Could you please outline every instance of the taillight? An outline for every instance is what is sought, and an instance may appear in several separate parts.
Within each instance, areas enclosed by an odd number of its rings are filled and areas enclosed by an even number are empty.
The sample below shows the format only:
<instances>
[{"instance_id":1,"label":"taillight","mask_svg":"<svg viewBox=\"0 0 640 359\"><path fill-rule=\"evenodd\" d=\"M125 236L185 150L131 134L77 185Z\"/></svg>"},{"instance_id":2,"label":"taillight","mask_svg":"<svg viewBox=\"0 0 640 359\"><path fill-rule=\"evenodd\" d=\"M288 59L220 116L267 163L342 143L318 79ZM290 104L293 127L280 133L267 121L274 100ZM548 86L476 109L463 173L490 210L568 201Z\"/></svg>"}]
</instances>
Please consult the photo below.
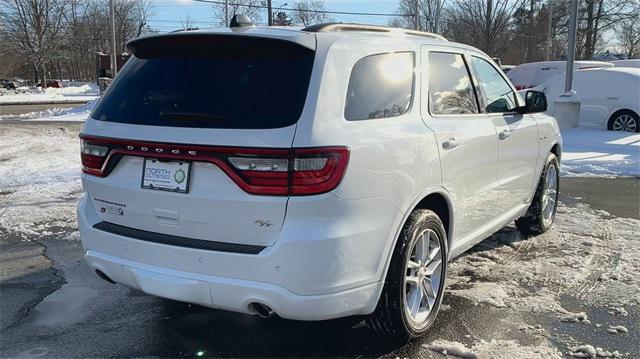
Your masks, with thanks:
<instances>
[{"instance_id":1,"label":"taillight","mask_svg":"<svg viewBox=\"0 0 640 359\"><path fill-rule=\"evenodd\" d=\"M93 143L84 139L81 139L81 159L84 173L87 173L99 176L103 176L103 166L107 157L109 151L108 147L96 144Z\"/></svg>"},{"instance_id":2,"label":"taillight","mask_svg":"<svg viewBox=\"0 0 640 359\"><path fill-rule=\"evenodd\" d=\"M228 157L228 160L246 184L246 186L240 185L246 191L253 194L289 195L308 195L324 193L333 190L340 182L345 172L349 154L348 147L324 147L322 148L305 148L293 149L286 152L286 156L270 157L264 157L257 149L255 153L243 154L241 158L236 155Z\"/></svg>"},{"instance_id":3,"label":"taillight","mask_svg":"<svg viewBox=\"0 0 640 359\"><path fill-rule=\"evenodd\" d=\"M81 151L83 171L88 174L105 177L123 155L208 162L214 164L224 171L238 186L248 193L259 195L311 195L324 193L335 189L343 178L349 158L349 149L345 147L329 147L282 149L270 149L170 144L103 138L81 135Z\"/></svg>"}]
</instances>

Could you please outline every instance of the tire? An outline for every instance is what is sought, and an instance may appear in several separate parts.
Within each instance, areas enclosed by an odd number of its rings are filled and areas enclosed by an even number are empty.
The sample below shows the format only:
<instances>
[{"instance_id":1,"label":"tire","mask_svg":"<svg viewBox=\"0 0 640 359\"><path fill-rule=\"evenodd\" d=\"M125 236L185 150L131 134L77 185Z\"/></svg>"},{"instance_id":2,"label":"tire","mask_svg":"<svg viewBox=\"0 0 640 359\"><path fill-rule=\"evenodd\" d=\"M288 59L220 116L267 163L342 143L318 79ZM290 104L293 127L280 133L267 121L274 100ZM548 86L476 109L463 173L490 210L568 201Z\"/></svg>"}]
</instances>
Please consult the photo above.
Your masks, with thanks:
<instances>
[{"instance_id":1,"label":"tire","mask_svg":"<svg viewBox=\"0 0 640 359\"><path fill-rule=\"evenodd\" d=\"M414 211L407 220L398 238L387 274L384 287L375 311L368 319L369 325L375 330L392 340L404 343L413 338L423 335L433 323L440 308L445 286L448 250L446 232L440 219L433 211L422 209ZM419 244L429 243L425 256L424 247ZM408 302L418 303L417 310L415 305L409 308ZM425 294L429 284L431 289L430 294ZM419 254L423 258L429 259L425 261L418 259ZM411 308L414 308L415 317L412 316ZM420 288L420 293L415 292ZM437 244L439 251L435 249Z\"/></svg>"},{"instance_id":2,"label":"tire","mask_svg":"<svg viewBox=\"0 0 640 359\"><path fill-rule=\"evenodd\" d=\"M629 110L621 110L614 113L610 118L607 126L608 130L617 131L640 132L640 116L633 111Z\"/></svg>"},{"instance_id":3,"label":"tire","mask_svg":"<svg viewBox=\"0 0 640 359\"><path fill-rule=\"evenodd\" d=\"M559 173L559 164L555 154L550 153L547 158L546 163L539 180L533 200L525 215L515 221L516 226L521 233L526 236L542 234L548 230L552 224L555 218L557 208L560 178Z\"/></svg>"}]
</instances>

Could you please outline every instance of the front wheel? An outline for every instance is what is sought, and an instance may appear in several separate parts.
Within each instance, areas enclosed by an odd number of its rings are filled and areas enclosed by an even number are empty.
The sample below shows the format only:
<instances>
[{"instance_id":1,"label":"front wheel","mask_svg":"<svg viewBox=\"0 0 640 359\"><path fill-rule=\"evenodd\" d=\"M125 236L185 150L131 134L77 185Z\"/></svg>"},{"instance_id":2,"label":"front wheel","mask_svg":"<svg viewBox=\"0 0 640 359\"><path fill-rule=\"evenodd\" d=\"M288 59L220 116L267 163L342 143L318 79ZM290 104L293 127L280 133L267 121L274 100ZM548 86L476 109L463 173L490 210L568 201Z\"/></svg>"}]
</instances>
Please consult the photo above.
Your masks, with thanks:
<instances>
[{"instance_id":1,"label":"front wheel","mask_svg":"<svg viewBox=\"0 0 640 359\"><path fill-rule=\"evenodd\" d=\"M559 164L555 154L551 153L548 156L545 167L540 178L533 200L525 215L515 221L517 227L523 235L536 235L546 232L552 224L555 218L558 203L559 183Z\"/></svg>"},{"instance_id":2,"label":"front wheel","mask_svg":"<svg viewBox=\"0 0 640 359\"><path fill-rule=\"evenodd\" d=\"M420 209L413 212L408 218L398 239L387 274L384 288L375 311L369 319L369 324L378 331L401 341L405 341L424 334L433 323L439 310L443 295L446 272L448 248L445 229L439 217L433 211Z\"/></svg>"}]
</instances>

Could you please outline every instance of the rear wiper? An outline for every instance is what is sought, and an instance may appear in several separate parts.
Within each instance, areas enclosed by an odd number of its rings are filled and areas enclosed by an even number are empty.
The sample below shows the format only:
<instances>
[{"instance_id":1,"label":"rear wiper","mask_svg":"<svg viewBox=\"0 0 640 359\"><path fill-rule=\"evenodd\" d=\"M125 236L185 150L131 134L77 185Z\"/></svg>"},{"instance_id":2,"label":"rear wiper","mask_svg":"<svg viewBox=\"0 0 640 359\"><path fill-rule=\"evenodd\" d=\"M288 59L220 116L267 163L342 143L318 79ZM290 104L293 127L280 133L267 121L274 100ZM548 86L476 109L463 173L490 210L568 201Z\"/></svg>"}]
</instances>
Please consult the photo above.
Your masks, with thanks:
<instances>
[{"instance_id":1,"label":"rear wiper","mask_svg":"<svg viewBox=\"0 0 640 359\"><path fill-rule=\"evenodd\" d=\"M161 112L159 116L164 119L175 120L189 120L193 119L198 120L229 120L229 118L224 116L202 113L180 112Z\"/></svg>"}]
</instances>

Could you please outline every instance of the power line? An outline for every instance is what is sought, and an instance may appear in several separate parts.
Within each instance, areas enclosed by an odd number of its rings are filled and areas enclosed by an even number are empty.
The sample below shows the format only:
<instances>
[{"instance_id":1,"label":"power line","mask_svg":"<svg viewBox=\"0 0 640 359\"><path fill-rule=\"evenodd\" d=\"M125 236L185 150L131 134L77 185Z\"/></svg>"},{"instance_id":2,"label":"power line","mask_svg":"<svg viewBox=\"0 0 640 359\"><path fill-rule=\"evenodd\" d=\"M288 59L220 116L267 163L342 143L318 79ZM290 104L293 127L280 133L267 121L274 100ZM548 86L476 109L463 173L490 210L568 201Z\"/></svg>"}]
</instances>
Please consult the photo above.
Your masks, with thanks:
<instances>
[{"instance_id":1,"label":"power line","mask_svg":"<svg viewBox=\"0 0 640 359\"><path fill-rule=\"evenodd\" d=\"M284 7L280 10L292 11L309 12L326 14L341 15L352 15L375 16L383 16L387 17L396 16L415 16L412 14L390 13L380 13L358 12L339 11L323 10L306 9L286 8ZM191 1L206 3L221 5L225 5L225 1L207 0L193 0ZM241 7L256 8L265 9L269 8L265 5L261 5L244 4L236 6Z\"/></svg>"}]
</instances>

